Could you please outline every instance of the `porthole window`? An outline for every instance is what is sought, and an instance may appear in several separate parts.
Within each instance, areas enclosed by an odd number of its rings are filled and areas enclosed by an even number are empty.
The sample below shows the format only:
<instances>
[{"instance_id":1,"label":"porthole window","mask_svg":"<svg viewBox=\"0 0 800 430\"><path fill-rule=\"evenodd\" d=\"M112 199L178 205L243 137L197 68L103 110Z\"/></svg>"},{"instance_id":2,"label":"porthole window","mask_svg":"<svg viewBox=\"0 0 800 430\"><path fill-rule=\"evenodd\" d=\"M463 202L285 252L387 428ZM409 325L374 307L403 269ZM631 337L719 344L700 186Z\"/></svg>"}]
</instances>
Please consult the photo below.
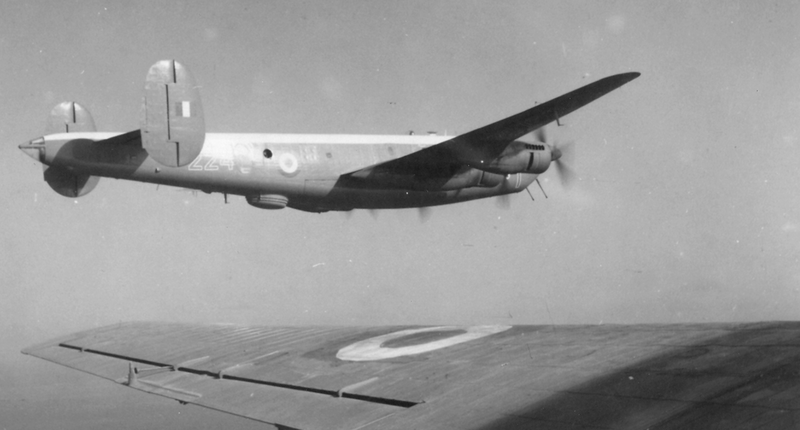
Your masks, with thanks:
<instances>
[{"instance_id":1,"label":"porthole window","mask_svg":"<svg viewBox=\"0 0 800 430\"><path fill-rule=\"evenodd\" d=\"M272 158L273 154L271 150L267 149L266 148L263 152L263 156L268 159Z\"/></svg>"}]
</instances>

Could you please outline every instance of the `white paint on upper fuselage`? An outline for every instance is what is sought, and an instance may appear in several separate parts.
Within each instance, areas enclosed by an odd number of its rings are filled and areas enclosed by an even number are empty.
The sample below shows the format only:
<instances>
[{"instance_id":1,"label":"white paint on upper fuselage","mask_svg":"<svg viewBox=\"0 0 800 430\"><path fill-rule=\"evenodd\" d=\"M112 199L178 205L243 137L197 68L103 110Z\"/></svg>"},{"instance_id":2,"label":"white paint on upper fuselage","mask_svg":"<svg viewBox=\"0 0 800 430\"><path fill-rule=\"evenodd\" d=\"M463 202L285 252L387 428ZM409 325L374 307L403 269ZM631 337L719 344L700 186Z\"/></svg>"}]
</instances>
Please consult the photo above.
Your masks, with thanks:
<instances>
[{"instance_id":1,"label":"white paint on upper fuselage","mask_svg":"<svg viewBox=\"0 0 800 430\"><path fill-rule=\"evenodd\" d=\"M207 133L205 143L212 144L258 143L271 144L390 144L431 146L451 139L455 136L427 135L360 135L338 134L272 134L250 133ZM104 132L86 132L82 133L59 133L45 136L47 141L79 139L104 140L124 133Z\"/></svg>"},{"instance_id":2,"label":"white paint on upper fuselage","mask_svg":"<svg viewBox=\"0 0 800 430\"><path fill-rule=\"evenodd\" d=\"M206 142L221 143L248 143L283 144L370 144L384 144L417 145L428 146L441 143L452 138L452 136L426 135L356 135L334 134L330 135L320 134L256 134L228 133L207 133Z\"/></svg>"},{"instance_id":3,"label":"white paint on upper fuselage","mask_svg":"<svg viewBox=\"0 0 800 430\"><path fill-rule=\"evenodd\" d=\"M425 135L390 135L298 134L222 133L207 133L203 148L197 158L185 168L191 171L219 171L221 166L247 174L256 170L287 174L293 176L301 171L306 178L319 179L332 178L371 165L407 155L427 147L449 140L453 136ZM61 142L77 139L86 139L97 141L109 139L124 133L96 132L62 133L45 136L46 141Z\"/></svg>"}]
</instances>

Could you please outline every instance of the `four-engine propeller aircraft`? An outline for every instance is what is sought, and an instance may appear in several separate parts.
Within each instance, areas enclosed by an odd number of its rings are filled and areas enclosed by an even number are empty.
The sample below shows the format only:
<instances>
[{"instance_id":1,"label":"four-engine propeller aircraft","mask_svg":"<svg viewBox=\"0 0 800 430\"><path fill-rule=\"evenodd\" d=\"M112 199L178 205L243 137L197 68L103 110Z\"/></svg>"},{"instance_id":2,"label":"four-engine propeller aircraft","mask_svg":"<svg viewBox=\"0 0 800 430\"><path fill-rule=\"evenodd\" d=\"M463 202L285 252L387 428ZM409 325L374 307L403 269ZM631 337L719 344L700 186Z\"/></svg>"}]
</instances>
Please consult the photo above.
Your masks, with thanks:
<instances>
[{"instance_id":1,"label":"four-engine propeller aircraft","mask_svg":"<svg viewBox=\"0 0 800 430\"><path fill-rule=\"evenodd\" d=\"M203 110L195 81L187 69L178 62L167 60L152 65L147 75L139 129L125 133L97 132L92 117L85 108L74 102L62 102L52 110L45 135L18 147L44 165L44 180L59 194L69 197L84 196L96 186L100 176L175 186L203 191L245 196L248 203L259 208L274 209L289 207L309 212L344 211L357 208L374 209L422 207L453 203L519 192L526 188L554 162L561 168L562 148L546 143L541 128L638 77L636 71L604 78L520 113L456 137L398 135L206 134ZM518 139L535 130L540 142L530 143Z\"/></svg>"},{"instance_id":2,"label":"four-engine propeller aircraft","mask_svg":"<svg viewBox=\"0 0 800 430\"><path fill-rule=\"evenodd\" d=\"M273 424L280 429L443 430L592 429L797 429L800 422L800 322L782 322L739 324L713 324L557 326L325 327L248 327L137 322L94 329L29 348L22 352L153 394Z\"/></svg>"}]
</instances>

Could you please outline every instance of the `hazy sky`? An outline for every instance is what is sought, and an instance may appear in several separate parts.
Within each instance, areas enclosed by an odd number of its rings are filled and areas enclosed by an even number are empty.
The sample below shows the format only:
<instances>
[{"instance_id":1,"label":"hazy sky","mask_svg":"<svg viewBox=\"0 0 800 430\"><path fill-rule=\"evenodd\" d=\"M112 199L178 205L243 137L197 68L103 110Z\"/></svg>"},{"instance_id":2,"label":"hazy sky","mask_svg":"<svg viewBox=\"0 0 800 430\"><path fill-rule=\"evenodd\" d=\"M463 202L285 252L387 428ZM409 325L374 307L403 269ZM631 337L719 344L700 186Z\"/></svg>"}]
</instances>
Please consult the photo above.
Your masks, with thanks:
<instances>
[{"instance_id":1,"label":"hazy sky","mask_svg":"<svg viewBox=\"0 0 800 430\"><path fill-rule=\"evenodd\" d=\"M799 2L501 2L172 2L163 5L152 2L5 2L0 19L0 184L5 203L0 209L0 257L3 279L0 307L0 428L258 428L252 422L149 396L18 354L21 348L65 333L126 320L229 322L245 324L528 324L747 321L800 318L800 49ZM77 100L92 112L99 130L124 132L137 128L143 78L152 62L175 57L191 69L201 87L209 132L406 133L410 131L467 132L610 74L638 70L642 77L563 119L565 127L547 126L551 139L576 142L578 182L566 191L549 171L542 178L549 200L534 188L534 203L525 193L513 196L508 210L489 200L435 208L424 224L415 210L316 214L256 210L237 197L224 206L222 196L106 179L89 195L75 201L56 194L43 181L41 167L16 146L43 133L49 109L62 100Z\"/></svg>"}]
</instances>

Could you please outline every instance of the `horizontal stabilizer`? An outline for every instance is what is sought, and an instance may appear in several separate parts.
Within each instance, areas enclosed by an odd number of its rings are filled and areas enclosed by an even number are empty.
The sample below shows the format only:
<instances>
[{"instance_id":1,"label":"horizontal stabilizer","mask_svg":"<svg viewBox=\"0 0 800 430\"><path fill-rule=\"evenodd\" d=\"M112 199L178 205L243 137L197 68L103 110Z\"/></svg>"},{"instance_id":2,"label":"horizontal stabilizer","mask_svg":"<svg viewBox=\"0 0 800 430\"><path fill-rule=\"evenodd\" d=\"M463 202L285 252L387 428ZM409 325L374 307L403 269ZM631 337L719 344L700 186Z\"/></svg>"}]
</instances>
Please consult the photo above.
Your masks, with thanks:
<instances>
[{"instance_id":1,"label":"horizontal stabilizer","mask_svg":"<svg viewBox=\"0 0 800 430\"><path fill-rule=\"evenodd\" d=\"M197 86L191 73L181 64L173 60L164 60L158 62L151 67L147 75L141 117L141 133L142 145L151 157L162 165L174 167L183 166L192 162L201 152L205 138L205 128L203 111Z\"/></svg>"}]
</instances>

